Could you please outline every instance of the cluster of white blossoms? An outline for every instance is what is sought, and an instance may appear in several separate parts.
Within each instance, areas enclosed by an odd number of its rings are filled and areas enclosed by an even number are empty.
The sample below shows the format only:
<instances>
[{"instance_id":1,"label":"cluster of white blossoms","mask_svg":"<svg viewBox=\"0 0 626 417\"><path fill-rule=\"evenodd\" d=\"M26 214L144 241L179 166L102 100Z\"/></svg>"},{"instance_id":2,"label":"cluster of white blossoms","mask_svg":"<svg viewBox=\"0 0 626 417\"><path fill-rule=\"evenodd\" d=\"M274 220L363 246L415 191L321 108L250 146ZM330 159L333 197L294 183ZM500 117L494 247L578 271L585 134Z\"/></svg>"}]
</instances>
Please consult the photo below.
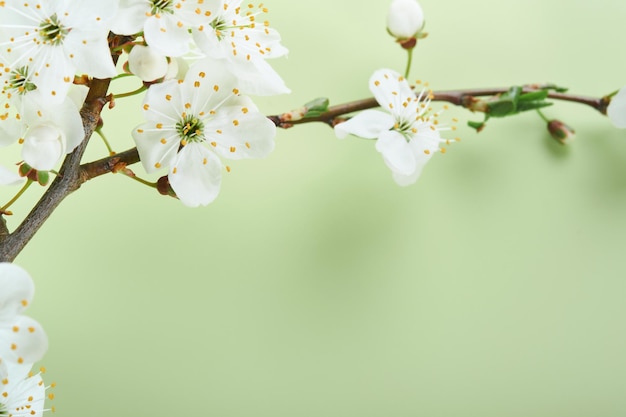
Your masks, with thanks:
<instances>
[{"instance_id":1,"label":"cluster of white blossoms","mask_svg":"<svg viewBox=\"0 0 626 417\"><path fill-rule=\"evenodd\" d=\"M45 393L46 389L40 373L32 375L31 370L33 363L41 359L47 350L48 344L47 337L39 323L33 319L21 314L32 301L34 293L34 284L28 273L19 266L9 263L0 263L0 416L35 416L41 414L44 410Z\"/></svg>"},{"instance_id":2,"label":"cluster of white blossoms","mask_svg":"<svg viewBox=\"0 0 626 417\"><path fill-rule=\"evenodd\" d=\"M74 150L84 139L85 134L79 111L85 96L84 77L102 79L113 78L119 75L111 55L123 50L124 70L137 76L149 87L144 106L147 123L133 132L144 167L150 172L160 168L169 168L169 183L177 196L185 205L194 206L211 202L219 190L221 171L228 168L218 158L235 159L264 157L272 150L275 131L273 124L263 117L245 94L272 95L290 92L283 80L265 60L287 55L287 49L280 44L280 37L264 17L268 10L263 4L250 4L235 0L40 0L29 1L5 0L0 3L0 148L19 142L24 163L38 171L52 171L64 155ZM6 168L0 166L0 185L18 184L24 180ZM116 36L124 41L117 46L108 42Z\"/></svg>"}]
</instances>

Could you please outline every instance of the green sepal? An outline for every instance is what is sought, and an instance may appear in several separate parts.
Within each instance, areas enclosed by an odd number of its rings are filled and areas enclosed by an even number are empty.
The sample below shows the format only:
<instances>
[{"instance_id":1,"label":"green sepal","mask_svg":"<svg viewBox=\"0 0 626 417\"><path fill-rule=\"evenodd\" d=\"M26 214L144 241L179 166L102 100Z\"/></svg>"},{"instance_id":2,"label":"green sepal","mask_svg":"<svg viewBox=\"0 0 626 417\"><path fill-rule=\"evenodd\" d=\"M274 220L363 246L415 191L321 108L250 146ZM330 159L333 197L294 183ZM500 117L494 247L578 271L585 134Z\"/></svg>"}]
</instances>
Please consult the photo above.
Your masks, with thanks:
<instances>
[{"instance_id":1,"label":"green sepal","mask_svg":"<svg viewBox=\"0 0 626 417\"><path fill-rule=\"evenodd\" d=\"M50 177L49 172L45 171L36 171L37 173L36 178L37 176L37 181L39 184L39 185L43 186L47 185L50 179Z\"/></svg>"},{"instance_id":2,"label":"green sepal","mask_svg":"<svg viewBox=\"0 0 626 417\"><path fill-rule=\"evenodd\" d=\"M32 181L36 181L38 183L42 186L47 185L50 179L49 171L39 171L33 168L29 165L24 162L19 165L18 172L21 177L25 177Z\"/></svg>"}]
</instances>

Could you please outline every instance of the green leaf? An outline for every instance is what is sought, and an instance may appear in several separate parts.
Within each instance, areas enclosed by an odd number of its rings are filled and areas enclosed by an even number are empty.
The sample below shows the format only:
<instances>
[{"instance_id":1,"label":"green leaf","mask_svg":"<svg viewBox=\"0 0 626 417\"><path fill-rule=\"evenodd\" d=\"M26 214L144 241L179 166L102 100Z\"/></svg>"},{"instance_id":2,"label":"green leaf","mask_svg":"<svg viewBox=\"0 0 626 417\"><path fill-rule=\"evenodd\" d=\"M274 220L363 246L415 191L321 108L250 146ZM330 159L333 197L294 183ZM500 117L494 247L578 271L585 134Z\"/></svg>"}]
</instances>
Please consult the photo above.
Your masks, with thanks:
<instances>
[{"instance_id":1,"label":"green leaf","mask_svg":"<svg viewBox=\"0 0 626 417\"><path fill-rule=\"evenodd\" d=\"M327 111L329 106L329 99L324 97L320 98L317 98L305 104L306 111L303 117L308 118L316 117Z\"/></svg>"}]
</instances>

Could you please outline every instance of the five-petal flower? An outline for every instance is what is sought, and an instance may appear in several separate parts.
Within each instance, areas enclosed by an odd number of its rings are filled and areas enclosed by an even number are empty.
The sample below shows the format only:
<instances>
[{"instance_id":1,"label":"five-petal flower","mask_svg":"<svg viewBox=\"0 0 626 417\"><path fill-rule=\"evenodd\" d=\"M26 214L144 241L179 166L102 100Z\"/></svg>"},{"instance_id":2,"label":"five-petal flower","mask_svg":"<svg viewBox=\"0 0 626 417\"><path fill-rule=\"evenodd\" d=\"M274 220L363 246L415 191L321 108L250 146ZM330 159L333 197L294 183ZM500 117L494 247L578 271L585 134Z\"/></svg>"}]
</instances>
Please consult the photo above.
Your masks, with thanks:
<instances>
[{"instance_id":1,"label":"five-petal flower","mask_svg":"<svg viewBox=\"0 0 626 417\"><path fill-rule=\"evenodd\" d=\"M240 89L244 94L263 95L281 94L290 92L281 78L266 60L286 55L288 51L280 42L280 34L274 29L269 27L269 21L259 21L259 17L268 11L262 4L257 8L253 5L241 6L242 0L223 0L223 6L216 17L210 22L193 30L194 38L198 46L208 57L226 61L230 69L238 79Z\"/></svg>"},{"instance_id":2,"label":"five-petal flower","mask_svg":"<svg viewBox=\"0 0 626 417\"><path fill-rule=\"evenodd\" d=\"M115 15L117 8L117 1L83 0L79 2L61 1L41 1L25 2L14 0L0 1L0 32L2 36L0 43L6 59L5 66L11 70L23 70L27 68L32 76L27 80L37 86L48 100L62 101L65 97L77 71L99 78L108 78L116 75L107 40L110 19Z\"/></svg>"},{"instance_id":3,"label":"five-petal flower","mask_svg":"<svg viewBox=\"0 0 626 417\"><path fill-rule=\"evenodd\" d=\"M199 61L191 67L183 81L172 80L151 86L147 92L143 107L145 118L149 121L135 128L133 134L142 163L147 172L153 172L163 167L169 167L169 182L180 200L187 206L207 205L217 197L221 181L222 163L217 155L227 159L260 158L267 156L274 148L275 125L258 111L250 99L240 95L236 87L236 78L218 61Z\"/></svg>"},{"instance_id":4,"label":"five-petal flower","mask_svg":"<svg viewBox=\"0 0 626 417\"><path fill-rule=\"evenodd\" d=\"M439 144L448 142L440 137L440 129L436 118L439 114L430 112L429 107L430 100L429 93L424 90L417 96L406 80L397 72L387 69L382 69L375 72L370 79L370 88L379 105L388 112L373 110L363 111L347 121L335 126L335 133L340 138L345 138L349 133L368 139L377 139L376 148L382 155L385 162L392 172L394 180L400 185L409 185L416 181L425 165L435 152L440 151Z\"/></svg>"},{"instance_id":5,"label":"five-petal flower","mask_svg":"<svg viewBox=\"0 0 626 417\"><path fill-rule=\"evenodd\" d=\"M112 26L112 31L118 34L131 35L143 32L145 39L150 46L165 56L181 56L189 51L189 43L191 39L188 30L209 23L215 16L221 4L221 0L120 0L119 10Z\"/></svg>"}]
</instances>

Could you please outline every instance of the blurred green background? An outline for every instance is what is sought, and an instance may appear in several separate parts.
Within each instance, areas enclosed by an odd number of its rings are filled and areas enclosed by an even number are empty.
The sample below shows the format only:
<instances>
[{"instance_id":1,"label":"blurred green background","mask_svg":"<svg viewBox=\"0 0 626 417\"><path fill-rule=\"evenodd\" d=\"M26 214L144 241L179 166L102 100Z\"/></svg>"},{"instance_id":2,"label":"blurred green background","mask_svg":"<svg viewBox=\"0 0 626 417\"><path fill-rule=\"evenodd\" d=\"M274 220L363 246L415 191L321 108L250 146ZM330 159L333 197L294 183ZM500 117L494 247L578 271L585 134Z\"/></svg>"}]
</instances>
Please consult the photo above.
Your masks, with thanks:
<instances>
[{"instance_id":1,"label":"blurred green background","mask_svg":"<svg viewBox=\"0 0 626 417\"><path fill-rule=\"evenodd\" d=\"M279 132L275 153L265 160L232 162L218 199L206 208L190 209L118 174L93 180L67 199L17 260L36 280L37 295L29 314L41 321L50 337L50 350L43 362L56 382L56 413L62 417L203 415L225 417L412 417L566 417L585 416L622 417L626 415L626 131L614 129L605 117L579 105L561 104L545 111L549 116L563 119L577 130L576 142L565 148L550 138L541 119L532 113L508 120L492 120L482 134L459 128L462 141L431 160L417 184L407 188L397 187L372 142L352 137L340 142L325 125L307 125ZM412 78L428 80L434 89L504 86L536 82L555 82L581 94L601 96L626 85L626 2L569 0L448 1L422 0L429 35L416 49ZM272 63L293 91L292 95L255 100L266 115L282 112L324 95L334 104L369 96L367 80L375 69L387 67L403 71L405 54L384 31L387 1L335 0L267 0L271 25L280 31L291 55ZM105 114L106 131L117 151L131 147L130 129L141 122L137 101L118 101L118 108ZM93 160L105 154L104 146L95 137L87 155ZM14 208L12 227L27 208L31 195ZM446 116L477 120L481 116L453 109Z\"/></svg>"}]
</instances>

